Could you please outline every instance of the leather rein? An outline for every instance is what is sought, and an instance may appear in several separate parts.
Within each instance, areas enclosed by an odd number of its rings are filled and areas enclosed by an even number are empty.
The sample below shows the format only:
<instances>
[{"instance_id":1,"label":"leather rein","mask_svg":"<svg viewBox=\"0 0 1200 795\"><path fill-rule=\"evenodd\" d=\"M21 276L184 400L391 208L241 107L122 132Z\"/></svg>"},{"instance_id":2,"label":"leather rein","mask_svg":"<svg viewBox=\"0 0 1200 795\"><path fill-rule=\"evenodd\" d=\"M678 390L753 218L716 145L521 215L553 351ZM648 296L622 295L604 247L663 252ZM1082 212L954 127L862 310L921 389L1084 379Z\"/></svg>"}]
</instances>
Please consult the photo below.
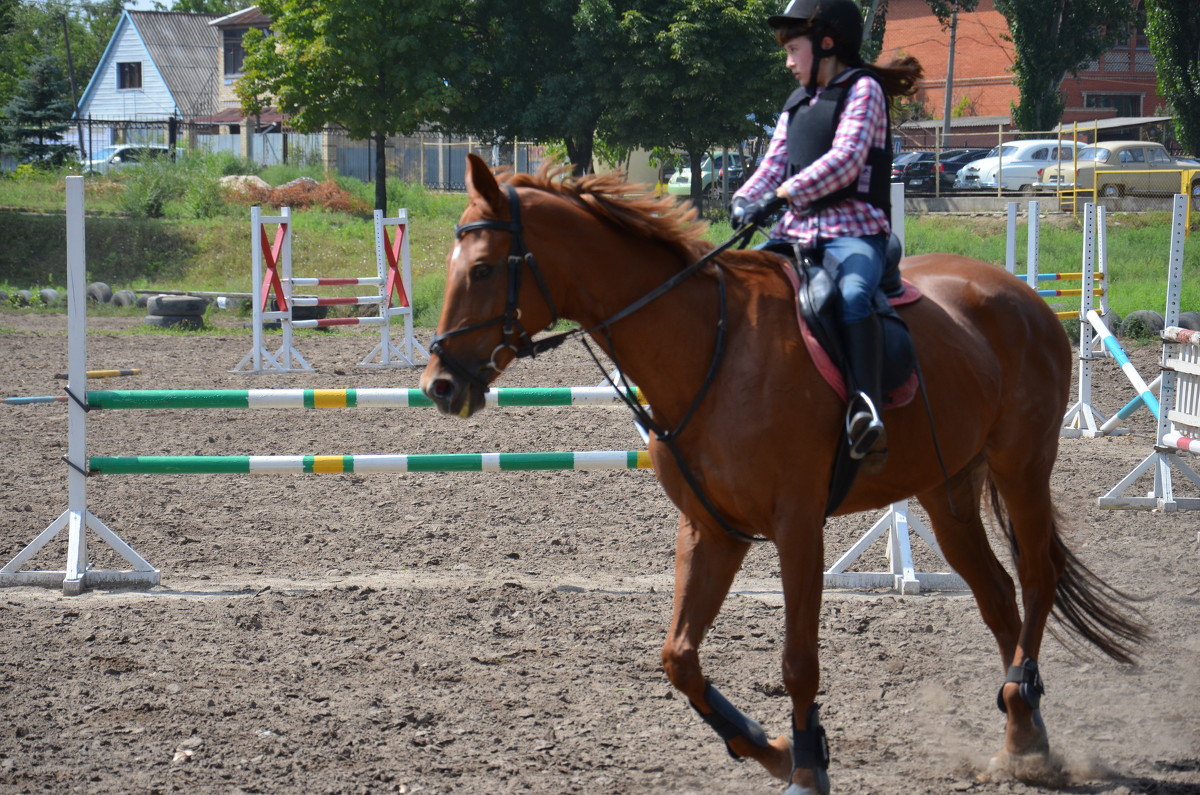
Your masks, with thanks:
<instances>
[{"instance_id":1,"label":"leather rein","mask_svg":"<svg viewBox=\"0 0 1200 795\"><path fill-rule=\"evenodd\" d=\"M512 236L506 261L507 283L505 307L502 314L481 322L435 335L430 344L430 352L437 355L450 371L474 384L488 388L488 375L502 371L495 358L501 351L510 350L516 358L530 358L555 348L577 335L610 384L616 386L583 336L600 330L609 342L610 356L620 373L621 387L616 392L634 415L637 423L650 432L671 452L684 479L701 504L728 535L742 541L761 542L768 539L748 535L734 527L714 506L679 450L678 439L687 426L715 380L724 353L727 328L727 299L724 272L714 258L739 242L744 246L754 232L755 226L747 226L735 232L729 239L624 308L586 329L578 328L533 340L521 322L521 311L518 303L524 268L528 268L552 315L546 330L558 323L559 315L539 266L524 241L518 193L514 186L505 184L512 220L483 219L455 226L455 238L460 241L467 233L485 230L506 231ZM639 403L625 377L616 356L610 333L612 325L646 306L697 273L710 262L714 265L718 286L718 311L717 338L704 380L680 422L672 430L654 421L652 413ZM448 339L494 326L501 325L502 342L495 347L487 364L474 372L446 351L444 343Z\"/></svg>"}]
</instances>

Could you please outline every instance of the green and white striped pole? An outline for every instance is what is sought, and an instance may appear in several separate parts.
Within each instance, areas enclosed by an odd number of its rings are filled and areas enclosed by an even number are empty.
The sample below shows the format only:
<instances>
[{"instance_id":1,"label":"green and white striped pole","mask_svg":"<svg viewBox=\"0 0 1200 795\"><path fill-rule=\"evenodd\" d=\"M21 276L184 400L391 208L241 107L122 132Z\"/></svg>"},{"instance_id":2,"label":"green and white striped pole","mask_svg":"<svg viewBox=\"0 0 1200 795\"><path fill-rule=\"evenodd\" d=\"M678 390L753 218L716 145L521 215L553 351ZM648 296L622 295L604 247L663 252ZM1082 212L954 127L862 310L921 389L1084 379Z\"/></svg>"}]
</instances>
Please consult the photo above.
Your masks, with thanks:
<instances>
[{"instance_id":1,"label":"green and white striped pole","mask_svg":"<svg viewBox=\"0 0 1200 795\"><path fill-rule=\"evenodd\" d=\"M384 408L433 407L433 402L418 389L394 388L352 388L348 389L259 389L237 390L93 390L87 392L87 404L92 409L236 409L259 408L282 409L319 408ZM493 389L485 394L488 406L572 406L619 407L624 405L617 388L605 387L508 388ZM636 400L642 400L640 391L634 388L624 393ZM5 399L12 402L33 402L33 398Z\"/></svg>"},{"instance_id":2,"label":"green and white striped pole","mask_svg":"<svg viewBox=\"0 0 1200 795\"><path fill-rule=\"evenodd\" d=\"M88 460L89 473L94 474L273 474L456 472L485 472L559 470L616 470L652 468L649 453L644 451L604 451L391 455L291 455L225 456L93 456Z\"/></svg>"}]
</instances>

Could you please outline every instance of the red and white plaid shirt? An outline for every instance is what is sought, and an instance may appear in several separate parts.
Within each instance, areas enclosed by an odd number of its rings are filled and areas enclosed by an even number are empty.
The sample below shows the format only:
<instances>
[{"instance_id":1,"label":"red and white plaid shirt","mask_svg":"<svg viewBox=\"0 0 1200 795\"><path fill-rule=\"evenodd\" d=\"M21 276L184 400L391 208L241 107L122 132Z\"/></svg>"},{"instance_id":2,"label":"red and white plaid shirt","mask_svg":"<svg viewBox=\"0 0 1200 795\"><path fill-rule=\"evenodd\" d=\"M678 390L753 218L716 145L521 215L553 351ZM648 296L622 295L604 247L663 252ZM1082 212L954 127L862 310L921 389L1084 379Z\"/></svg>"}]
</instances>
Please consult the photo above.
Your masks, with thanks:
<instances>
[{"instance_id":1,"label":"red and white plaid shirt","mask_svg":"<svg viewBox=\"0 0 1200 795\"><path fill-rule=\"evenodd\" d=\"M765 155L755 172L735 194L752 201L773 193L782 183L791 197L789 209L770 233L771 238L796 241L806 246L813 245L818 238L826 240L841 237L859 237L890 231L889 218L880 208L857 199L848 199L809 215L808 208L813 202L859 180L869 185L869 175L863 173L869 148L886 147L887 127L886 99L877 80L864 78L856 81L848 91L830 150L796 175L785 180L788 168L787 134L790 112L781 115Z\"/></svg>"}]
</instances>

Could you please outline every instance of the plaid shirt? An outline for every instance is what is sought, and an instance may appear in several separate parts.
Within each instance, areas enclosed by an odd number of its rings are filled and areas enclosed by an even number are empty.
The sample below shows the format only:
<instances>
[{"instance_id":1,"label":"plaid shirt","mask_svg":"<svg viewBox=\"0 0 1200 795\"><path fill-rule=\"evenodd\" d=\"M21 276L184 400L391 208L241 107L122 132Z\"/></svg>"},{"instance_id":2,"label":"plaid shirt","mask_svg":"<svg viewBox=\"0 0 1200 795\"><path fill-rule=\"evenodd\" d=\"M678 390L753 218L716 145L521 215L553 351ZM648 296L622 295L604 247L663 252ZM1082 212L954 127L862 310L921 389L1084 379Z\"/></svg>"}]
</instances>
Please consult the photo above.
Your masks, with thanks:
<instances>
[{"instance_id":1,"label":"plaid shirt","mask_svg":"<svg viewBox=\"0 0 1200 795\"><path fill-rule=\"evenodd\" d=\"M869 147L882 148L886 146L887 122L886 100L878 81L871 79L859 79L849 88L830 151L789 179L785 179L788 169L787 133L791 114L785 112L781 115L765 155L755 172L735 194L752 201L772 193L783 183L791 198L789 209L770 233L771 238L796 241L806 246L814 244L818 238L828 240L839 237L858 237L890 231L889 219L881 208L856 199L848 199L813 214L808 213L809 205L816 200L864 178L863 171Z\"/></svg>"}]
</instances>

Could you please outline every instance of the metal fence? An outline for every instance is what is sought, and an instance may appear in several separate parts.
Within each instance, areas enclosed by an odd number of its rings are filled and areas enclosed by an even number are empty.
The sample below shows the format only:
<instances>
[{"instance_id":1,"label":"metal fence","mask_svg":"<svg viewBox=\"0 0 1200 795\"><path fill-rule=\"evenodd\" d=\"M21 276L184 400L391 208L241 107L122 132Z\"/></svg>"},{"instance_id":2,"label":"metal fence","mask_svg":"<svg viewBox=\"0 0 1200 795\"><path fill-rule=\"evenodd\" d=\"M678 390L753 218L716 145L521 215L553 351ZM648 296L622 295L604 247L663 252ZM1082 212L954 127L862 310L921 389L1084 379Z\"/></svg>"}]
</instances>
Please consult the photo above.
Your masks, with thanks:
<instances>
[{"instance_id":1,"label":"metal fence","mask_svg":"<svg viewBox=\"0 0 1200 795\"><path fill-rule=\"evenodd\" d=\"M168 119L142 120L110 120L89 118L79 120L63 138L87 157L107 147L119 144L153 144L206 152L229 152L261 166L280 164L323 167L327 171L368 182L375 180L377 154L374 141L353 140L343 130L331 129L317 133L300 133L276 123L251 133L230 124L207 124ZM545 146L529 142L486 144L476 139L432 133L409 136L388 137L385 147L388 176L439 190L465 191L466 153L475 153L493 166L506 166L520 172L534 173L548 156Z\"/></svg>"}]
</instances>

